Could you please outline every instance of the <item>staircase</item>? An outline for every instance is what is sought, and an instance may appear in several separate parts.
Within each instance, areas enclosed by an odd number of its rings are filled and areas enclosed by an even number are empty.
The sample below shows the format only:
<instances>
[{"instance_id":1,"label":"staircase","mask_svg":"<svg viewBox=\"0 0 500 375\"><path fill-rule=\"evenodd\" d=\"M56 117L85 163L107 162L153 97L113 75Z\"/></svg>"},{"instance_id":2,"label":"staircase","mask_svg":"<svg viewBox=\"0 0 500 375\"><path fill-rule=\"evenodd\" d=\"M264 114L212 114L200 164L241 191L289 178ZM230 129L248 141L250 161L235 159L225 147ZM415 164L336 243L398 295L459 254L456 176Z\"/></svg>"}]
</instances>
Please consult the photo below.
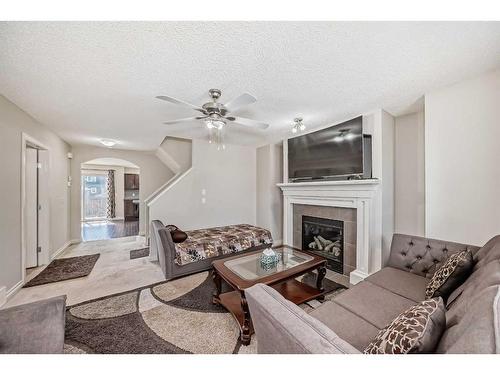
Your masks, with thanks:
<instances>
[{"instance_id":1,"label":"staircase","mask_svg":"<svg viewBox=\"0 0 500 375\"><path fill-rule=\"evenodd\" d=\"M155 153L158 158L170 169L175 173L173 177L145 199L145 224L146 222L145 235L148 245L150 242L150 207L155 204L158 198L167 192L187 175L191 172L192 166L192 141L189 140L171 137L166 137Z\"/></svg>"}]
</instances>

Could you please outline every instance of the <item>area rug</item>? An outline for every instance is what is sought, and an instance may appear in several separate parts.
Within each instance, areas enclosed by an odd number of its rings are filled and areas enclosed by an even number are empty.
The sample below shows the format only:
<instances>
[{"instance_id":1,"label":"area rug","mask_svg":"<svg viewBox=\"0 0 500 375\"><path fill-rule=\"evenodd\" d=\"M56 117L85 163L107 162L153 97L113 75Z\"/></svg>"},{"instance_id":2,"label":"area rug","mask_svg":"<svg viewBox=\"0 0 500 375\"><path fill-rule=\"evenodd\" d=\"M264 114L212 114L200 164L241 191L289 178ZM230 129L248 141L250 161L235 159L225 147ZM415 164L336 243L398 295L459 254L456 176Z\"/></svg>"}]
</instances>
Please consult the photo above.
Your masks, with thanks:
<instances>
[{"instance_id":1,"label":"area rug","mask_svg":"<svg viewBox=\"0 0 500 375\"><path fill-rule=\"evenodd\" d=\"M130 259L135 259L149 256L150 252L149 247L147 247L145 248L133 250L130 251Z\"/></svg>"},{"instance_id":2,"label":"area rug","mask_svg":"<svg viewBox=\"0 0 500 375\"><path fill-rule=\"evenodd\" d=\"M78 278L86 276L90 274L101 254L92 254L94 255L89 255L67 258L55 259L39 274L23 286L26 288L65 280Z\"/></svg>"},{"instance_id":3,"label":"area rug","mask_svg":"<svg viewBox=\"0 0 500 375\"><path fill-rule=\"evenodd\" d=\"M160 283L126 292L89 301L68 307L66 316L65 353L92 353L115 354L157 353L178 354L196 353L201 354L219 354L256 353L256 338L253 334L250 346L242 346L239 340L239 328L231 315L223 308L212 304L213 281L207 271L175 280ZM344 290L342 286L325 279L326 299Z\"/></svg>"}]
</instances>

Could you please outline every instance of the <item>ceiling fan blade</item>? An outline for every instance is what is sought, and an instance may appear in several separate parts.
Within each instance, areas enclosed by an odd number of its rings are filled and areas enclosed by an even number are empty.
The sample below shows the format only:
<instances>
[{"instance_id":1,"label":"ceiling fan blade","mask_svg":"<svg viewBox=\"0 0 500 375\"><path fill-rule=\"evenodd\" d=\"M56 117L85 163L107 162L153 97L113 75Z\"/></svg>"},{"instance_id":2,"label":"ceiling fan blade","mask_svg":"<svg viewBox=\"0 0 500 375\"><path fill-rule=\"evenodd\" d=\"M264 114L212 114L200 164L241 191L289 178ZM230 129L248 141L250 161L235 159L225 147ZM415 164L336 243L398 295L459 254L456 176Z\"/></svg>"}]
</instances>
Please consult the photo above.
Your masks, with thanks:
<instances>
[{"instance_id":1,"label":"ceiling fan blade","mask_svg":"<svg viewBox=\"0 0 500 375\"><path fill-rule=\"evenodd\" d=\"M245 126L257 128L264 130L268 128L269 124L264 123L249 119L241 117L228 116L230 117L226 117L226 119L235 123Z\"/></svg>"},{"instance_id":2,"label":"ceiling fan blade","mask_svg":"<svg viewBox=\"0 0 500 375\"><path fill-rule=\"evenodd\" d=\"M234 111L244 106L246 106L254 103L258 100L255 97L248 93L244 93L225 104L226 109L230 112Z\"/></svg>"},{"instance_id":3,"label":"ceiling fan blade","mask_svg":"<svg viewBox=\"0 0 500 375\"><path fill-rule=\"evenodd\" d=\"M206 118L208 116L199 116L201 117L196 117L186 118L174 120L163 122L163 124L168 125L176 124L186 122L194 121Z\"/></svg>"},{"instance_id":4,"label":"ceiling fan blade","mask_svg":"<svg viewBox=\"0 0 500 375\"><path fill-rule=\"evenodd\" d=\"M171 103L176 104L193 109L203 113L205 113L205 110L202 108L198 106L176 99L172 97L166 96L156 96L157 99L163 100Z\"/></svg>"}]
</instances>

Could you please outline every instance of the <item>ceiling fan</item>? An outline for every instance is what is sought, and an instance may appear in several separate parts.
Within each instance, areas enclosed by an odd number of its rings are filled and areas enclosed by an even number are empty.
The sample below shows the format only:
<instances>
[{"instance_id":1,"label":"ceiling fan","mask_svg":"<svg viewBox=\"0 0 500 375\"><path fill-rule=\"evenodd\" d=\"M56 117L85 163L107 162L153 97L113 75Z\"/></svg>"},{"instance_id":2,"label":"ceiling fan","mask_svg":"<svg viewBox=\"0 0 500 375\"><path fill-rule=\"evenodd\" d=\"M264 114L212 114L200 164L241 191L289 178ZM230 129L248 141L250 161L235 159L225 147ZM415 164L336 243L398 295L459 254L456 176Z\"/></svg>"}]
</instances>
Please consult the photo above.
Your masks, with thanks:
<instances>
[{"instance_id":1,"label":"ceiling fan","mask_svg":"<svg viewBox=\"0 0 500 375\"><path fill-rule=\"evenodd\" d=\"M193 117L174 120L163 122L167 125L171 125L200 120L204 122L210 133L210 140L219 144L223 143L222 137L224 128L228 123L233 123L262 130L268 129L269 125L265 123L242 117L231 116L231 113L243 107L254 103L257 99L246 92L225 104L217 102L221 96L221 90L217 89L209 89L210 101L202 105L201 107L169 96L157 96L156 98L192 109L201 113L201 115Z\"/></svg>"}]
</instances>

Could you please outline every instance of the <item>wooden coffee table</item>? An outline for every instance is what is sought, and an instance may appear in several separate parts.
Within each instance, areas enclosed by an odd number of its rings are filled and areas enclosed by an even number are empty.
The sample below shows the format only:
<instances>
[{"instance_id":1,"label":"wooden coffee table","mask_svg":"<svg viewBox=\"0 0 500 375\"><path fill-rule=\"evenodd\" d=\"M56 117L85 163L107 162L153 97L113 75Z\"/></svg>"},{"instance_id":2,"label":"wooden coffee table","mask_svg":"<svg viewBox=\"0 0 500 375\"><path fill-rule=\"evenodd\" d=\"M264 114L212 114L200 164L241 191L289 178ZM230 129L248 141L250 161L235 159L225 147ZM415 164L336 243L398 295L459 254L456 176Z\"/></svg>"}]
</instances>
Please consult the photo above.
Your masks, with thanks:
<instances>
[{"instance_id":1,"label":"wooden coffee table","mask_svg":"<svg viewBox=\"0 0 500 375\"><path fill-rule=\"evenodd\" d=\"M276 267L267 270L260 265L260 256L262 250L255 251L232 257L214 261L212 275L216 288L213 295L213 303L224 306L233 316L240 327L240 338L243 345L249 345L253 328L245 294L246 289L258 283L262 283L271 286L279 292L287 299L296 304L300 304L316 298L322 298L324 290L323 285L323 280L326 273L326 259L320 256L309 254L287 246L283 246L274 250L282 255L282 259ZM294 279L313 270L317 270L318 275L315 288ZM221 294L222 279L234 290Z\"/></svg>"}]
</instances>

